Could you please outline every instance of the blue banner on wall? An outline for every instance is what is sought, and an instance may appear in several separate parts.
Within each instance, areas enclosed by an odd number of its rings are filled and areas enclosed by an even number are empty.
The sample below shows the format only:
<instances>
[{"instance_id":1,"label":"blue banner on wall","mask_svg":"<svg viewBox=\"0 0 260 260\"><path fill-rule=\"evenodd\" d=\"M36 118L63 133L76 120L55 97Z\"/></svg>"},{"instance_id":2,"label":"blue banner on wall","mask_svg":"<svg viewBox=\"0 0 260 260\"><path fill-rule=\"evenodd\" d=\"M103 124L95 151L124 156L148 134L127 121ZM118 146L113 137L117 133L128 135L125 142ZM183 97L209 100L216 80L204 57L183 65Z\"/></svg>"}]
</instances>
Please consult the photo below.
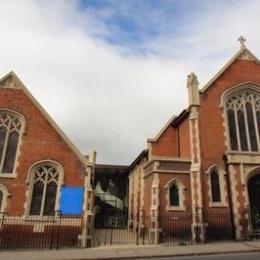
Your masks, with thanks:
<instances>
[{"instance_id":1,"label":"blue banner on wall","mask_svg":"<svg viewBox=\"0 0 260 260\"><path fill-rule=\"evenodd\" d=\"M60 206L61 214L64 215L78 215L82 214L83 202L84 187L62 187L61 190L61 201Z\"/></svg>"}]
</instances>

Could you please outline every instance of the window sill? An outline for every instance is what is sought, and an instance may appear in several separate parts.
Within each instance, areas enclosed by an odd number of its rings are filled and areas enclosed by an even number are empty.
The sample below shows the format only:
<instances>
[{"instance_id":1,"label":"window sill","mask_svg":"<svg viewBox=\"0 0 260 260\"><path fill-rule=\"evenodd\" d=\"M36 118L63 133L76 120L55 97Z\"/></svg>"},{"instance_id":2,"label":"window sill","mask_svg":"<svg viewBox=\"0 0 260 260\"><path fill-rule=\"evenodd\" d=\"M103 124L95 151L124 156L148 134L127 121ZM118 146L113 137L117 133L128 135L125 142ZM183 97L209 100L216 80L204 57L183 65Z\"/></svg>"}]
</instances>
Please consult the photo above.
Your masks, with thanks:
<instances>
[{"instance_id":1,"label":"window sill","mask_svg":"<svg viewBox=\"0 0 260 260\"><path fill-rule=\"evenodd\" d=\"M260 155L260 152L258 151L238 151L230 150L225 153L227 154L229 154L238 155L236 154L240 155L238 154L249 155Z\"/></svg>"},{"instance_id":2,"label":"window sill","mask_svg":"<svg viewBox=\"0 0 260 260\"><path fill-rule=\"evenodd\" d=\"M0 173L0 178L7 178L14 179L18 176L17 175L16 173L10 173L12 174L8 173Z\"/></svg>"},{"instance_id":3,"label":"window sill","mask_svg":"<svg viewBox=\"0 0 260 260\"><path fill-rule=\"evenodd\" d=\"M211 207L222 208L220 207L224 208L222 207L228 207L227 203L221 202L210 202L209 205Z\"/></svg>"},{"instance_id":4,"label":"window sill","mask_svg":"<svg viewBox=\"0 0 260 260\"><path fill-rule=\"evenodd\" d=\"M44 221L49 222L50 220L54 220L52 221L59 219L59 217L57 216L46 216L30 215L26 215L28 216L24 216L24 220L27 221L34 221L36 220L44 222Z\"/></svg>"},{"instance_id":5,"label":"window sill","mask_svg":"<svg viewBox=\"0 0 260 260\"><path fill-rule=\"evenodd\" d=\"M177 207L173 206L166 206L166 210L169 211L185 211L186 210L184 206L175 206Z\"/></svg>"},{"instance_id":6,"label":"window sill","mask_svg":"<svg viewBox=\"0 0 260 260\"><path fill-rule=\"evenodd\" d=\"M230 152L226 152L227 157L228 161L228 163L244 163L255 164L259 164L260 158L260 152L242 152L228 151Z\"/></svg>"}]
</instances>

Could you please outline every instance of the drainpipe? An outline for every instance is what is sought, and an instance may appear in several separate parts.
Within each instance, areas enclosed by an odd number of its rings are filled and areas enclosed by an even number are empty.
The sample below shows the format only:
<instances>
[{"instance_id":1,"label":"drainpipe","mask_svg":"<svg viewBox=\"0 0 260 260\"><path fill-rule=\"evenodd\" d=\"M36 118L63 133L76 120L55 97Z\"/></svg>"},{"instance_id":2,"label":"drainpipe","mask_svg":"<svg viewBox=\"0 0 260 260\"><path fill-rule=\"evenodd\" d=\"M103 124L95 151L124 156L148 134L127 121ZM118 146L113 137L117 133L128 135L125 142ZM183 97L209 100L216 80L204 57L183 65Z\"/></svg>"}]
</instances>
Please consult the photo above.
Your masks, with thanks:
<instances>
[{"instance_id":1,"label":"drainpipe","mask_svg":"<svg viewBox=\"0 0 260 260\"><path fill-rule=\"evenodd\" d=\"M223 155L223 159L225 166L226 173L227 175L226 179L227 185L228 197L228 201L230 210L231 222L232 234L234 241L236 238L235 224L234 219L233 208L232 195L230 183L230 174L227 161L227 156L225 155Z\"/></svg>"}]
</instances>

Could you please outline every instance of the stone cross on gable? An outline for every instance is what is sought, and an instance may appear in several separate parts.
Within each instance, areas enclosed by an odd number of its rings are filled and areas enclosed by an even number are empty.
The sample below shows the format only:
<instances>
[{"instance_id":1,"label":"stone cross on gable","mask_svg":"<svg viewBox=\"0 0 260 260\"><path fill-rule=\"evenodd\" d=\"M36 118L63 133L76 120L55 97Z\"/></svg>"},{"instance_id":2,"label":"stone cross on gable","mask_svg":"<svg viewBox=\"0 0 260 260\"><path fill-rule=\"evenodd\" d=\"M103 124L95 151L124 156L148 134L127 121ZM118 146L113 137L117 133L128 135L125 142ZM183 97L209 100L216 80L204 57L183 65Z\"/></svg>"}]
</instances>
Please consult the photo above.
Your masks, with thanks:
<instances>
[{"instance_id":1,"label":"stone cross on gable","mask_svg":"<svg viewBox=\"0 0 260 260\"><path fill-rule=\"evenodd\" d=\"M246 38L244 36L240 36L238 39L239 43L240 41L241 47L242 48L246 47L245 46L245 44Z\"/></svg>"}]
</instances>

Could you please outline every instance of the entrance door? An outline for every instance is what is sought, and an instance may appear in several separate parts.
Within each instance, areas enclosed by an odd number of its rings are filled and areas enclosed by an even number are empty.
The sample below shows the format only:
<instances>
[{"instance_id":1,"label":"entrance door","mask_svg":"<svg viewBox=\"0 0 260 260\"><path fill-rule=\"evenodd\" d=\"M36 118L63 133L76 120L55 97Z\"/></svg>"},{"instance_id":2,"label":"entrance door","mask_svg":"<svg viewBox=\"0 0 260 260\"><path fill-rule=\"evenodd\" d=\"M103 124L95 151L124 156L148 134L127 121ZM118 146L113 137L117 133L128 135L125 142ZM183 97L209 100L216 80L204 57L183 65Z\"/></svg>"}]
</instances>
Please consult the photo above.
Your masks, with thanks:
<instances>
[{"instance_id":1,"label":"entrance door","mask_svg":"<svg viewBox=\"0 0 260 260\"><path fill-rule=\"evenodd\" d=\"M250 205L251 216L252 224L253 229L260 229L260 174L258 174L249 179L248 184L249 199Z\"/></svg>"}]
</instances>

